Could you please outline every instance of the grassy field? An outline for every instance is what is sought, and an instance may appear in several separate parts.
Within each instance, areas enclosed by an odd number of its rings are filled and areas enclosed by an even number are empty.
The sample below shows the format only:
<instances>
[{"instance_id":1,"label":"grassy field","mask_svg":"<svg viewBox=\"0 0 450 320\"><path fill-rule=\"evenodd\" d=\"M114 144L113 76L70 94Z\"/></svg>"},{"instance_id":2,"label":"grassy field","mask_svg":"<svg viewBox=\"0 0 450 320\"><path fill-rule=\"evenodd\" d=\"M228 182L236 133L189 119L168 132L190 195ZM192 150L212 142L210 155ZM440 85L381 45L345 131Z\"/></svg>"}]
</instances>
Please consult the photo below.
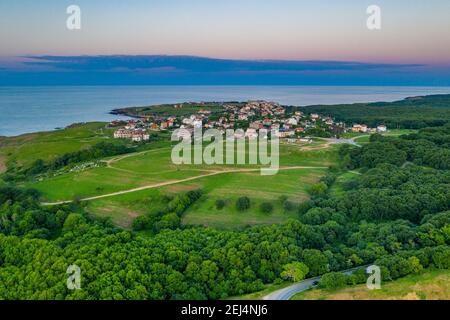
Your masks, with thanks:
<instances>
[{"instance_id":1,"label":"grassy field","mask_svg":"<svg viewBox=\"0 0 450 320\"><path fill-rule=\"evenodd\" d=\"M67 129L27 134L14 137L0 137L0 172L6 169L6 166L13 166L20 167L29 165L37 159L49 160L63 154L76 151L93 145L101 141L111 140L113 129L105 129L105 123L95 122L75 126Z\"/></svg>"},{"instance_id":2,"label":"grassy field","mask_svg":"<svg viewBox=\"0 0 450 320\"><path fill-rule=\"evenodd\" d=\"M347 139L356 137L360 137L356 139L355 140L355 141L361 143L365 143L369 142L370 137L370 133L352 132L347 132L342 135L343 138L347 138ZM409 129L391 129L387 132L383 133L383 135L399 136L400 135L409 134L417 132L419 130Z\"/></svg>"},{"instance_id":3,"label":"grassy field","mask_svg":"<svg viewBox=\"0 0 450 320\"><path fill-rule=\"evenodd\" d=\"M348 171L338 176L335 182L332 186L329 191L332 195L337 196L344 193L343 186L343 184L359 175L360 174L356 171Z\"/></svg>"},{"instance_id":4,"label":"grassy field","mask_svg":"<svg viewBox=\"0 0 450 320\"><path fill-rule=\"evenodd\" d=\"M418 275L411 275L394 281L382 283L381 290L368 290L366 285L359 285L332 291L327 291L319 289L314 289L295 295L291 300L395 300L446 300L450 295L450 270L428 270L423 273Z\"/></svg>"},{"instance_id":5,"label":"grassy field","mask_svg":"<svg viewBox=\"0 0 450 320\"><path fill-rule=\"evenodd\" d=\"M207 195L194 204L186 213L183 218L183 223L187 224L211 226L218 228L238 227L263 223L267 224L280 223L292 218L297 218L296 209L286 213L280 200L280 196L285 196L294 203L299 203L308 199L307 188L318 180L324 173L326 169L300 169L281 171L275 176L261 176L259 172L251 173L226 174L216 178L206 178L198 184L207 191ZM241 196L248 196L251 201L251 209L241 212L236 209L235 202ZM270 202L275 206L272 213L263 213L259 206L264 202ZM220 210L216 208L215 203L218 199L225 200L226 206Z\"/></svg>"},{"instance_id":6,"label":"grassy field","mask_svg":"<svg viewBox=\"0 0 450 320\"><path fill-rule=\"evenodd\" d=\"M290 201L297 203L308 198L306 188L319 179L326 169L283 170L274 176L261 176L259 172L243 173L227 173L215 176L201 178L193 181L175 184L168 186L134 192L111 197L92 200L87 203L89 213L102 217L110 217L115 224L125 228L129 228L134 218L139 215L148 213L160 204L160 196L165 195L173 195L177 193L201 188L206 193L183 215L183 224L194 225L213 226L219 228L240 228L247 225L280 223L297 217L296 209L289 212L285 211L279 198L282 195L287 196ZM238 212L235 207L236 198L243 195L249 196L251 203L251 208L243 212ZM263 213L260 209L260 204L265 201L269 201L275 206L272 213ZM218 198L225 200L226 206L220 210L216 209L215 202Z\"/></svg>"},{"instance_id":7,"label":"grassy field","mask_svg":"<svg viewBox=\"0 0 450 320\"><path fill-rule=\"evenodd\" d=\"M286 146L281 149L282 159L282 166L311 166L315 168L281 170L274 176L261 176L259 171L223 173L213 176L199 177L212 171L224 171L237 168L228 166L175 166L170 163L169 149L163 148L133 156L129 156L111 164L111 167L95 168L82 173L66 175L35 183L34 186L43 192L47 199L56 200L73 196L102 194L141 185L194 177L200 178L175 184L89 201L88 206L90 212L98 216L111 217L114 223L126 228L130 226L133 219L138 215L148 213L150 207L157 205L158 197L164 194L173 194L194 189L202 189L206 194L185 213L183 220L183 224L208 225L222 228L237 227L260 223L279 223L296 216L295 212L285 212L278 198L282 195L287 196L290 201L297 203L307 198L306 189L323 175L327 166L336 162L334 148L316 151L303 151L297 147ZM246 195L251 199L252 205L248 211L238 213L235 208L235 200L242 195ZM263 201L270 201L275 205L271 214L262 213L259 207ZM227 204L221 211L215 208L216 199L224 199ZM245 170L257 166L243 166Z\"/></svg>"},{"instance_id":8,"label":"grassy field","mask_svg":"<svg viewBox=\"0 0 450 320\"><path fill-rule=\"evenodd\" d=\"M200 176L216 171L220 171L241 168L259 168L256 165L176 165L171 162L171 150L169 146L144 152L109 159L108 166L93 168L80 172L71 172L41 181L28 183L26 186L34 188L42 192L44 201L56 201L71 200L75 198L82 198L106 194L148 185L171 181L175 182L189 177ZM304 151L297 146L281 146L280 151L280 166L302 166L325 167L336 162L335 146L327 149L312 151Z\"/></svg>"},{"instance_id":9,"label":"grassy field","mask_svg":"<svg viewBox=\"0 0 450 320\"><path fill-rule=\"evenodd\" d=\"M158 200L162 195L200 188L205 191L205 195L186 212L183 219L183 224L206 225L222 228L237 227L260 223L278 223L296 217L295 211L286 212L278 198L285 195L292 203L298 203L308 198L306 189L323 175L327 167L337 163L336 146L329 145L320 139L311 144L302 146L296 145L280 145L280 172L273 176L260 176L259 165L174 165L171 160L171 143L167 141L152 142L153 149L145 151L102 159L104 166L89 168L83 171L63 173L40 181L27 181L22 185L40 190L44 202L64 201L96 196L164 183L173 184L90 201L87 205L90 212L98 216L109 217L118 225L129 229L134 217L146 213L157 205ZM0 170L4 170L6 164L25 166L40 158L48 160L65 153L85 148L104 140L118 141L111 139L112 129L105 129L105 123L90 123L62 130L32 134L0 139ZM237 212L235 205L236 199L244 194L251 199L251 208L244 212ZM261 203L267 201L273 203L275 209L270 213L263 213L260 208ZM215 202L219 199L225 200L226 206L220 210L216 209ZM284 170L289 167L313 167ZM216 172L215 176L206 176ZM230 170L239 171L223 173ZM194 180L182 181L193 178Z\"/></svg>"}]
</instances>

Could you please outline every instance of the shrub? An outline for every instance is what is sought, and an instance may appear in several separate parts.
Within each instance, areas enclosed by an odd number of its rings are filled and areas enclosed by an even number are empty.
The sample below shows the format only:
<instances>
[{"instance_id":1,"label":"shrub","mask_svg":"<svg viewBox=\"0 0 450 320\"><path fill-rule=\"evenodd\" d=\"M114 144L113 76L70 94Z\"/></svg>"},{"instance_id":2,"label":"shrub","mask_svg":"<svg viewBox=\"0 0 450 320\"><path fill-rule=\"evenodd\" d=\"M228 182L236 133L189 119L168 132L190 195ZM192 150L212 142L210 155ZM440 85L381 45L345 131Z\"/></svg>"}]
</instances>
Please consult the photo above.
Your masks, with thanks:
<instances>
[{"instance_id":1,"label":"shrub","mask_svg":"<svg viewBox=\"0 0 450 320\"><path fill-rule=\"evenodd\" d=\"M220 199L218 199L217 201L216 199L215 205L218 210L220 210L224 208L226 204L224 200Z\"/></svg>"},{"instance_id":2,"label":"shrub","mask_svg":"<svg viewBox=\"0 0 450 320\"><path fill-rule=\"evenodd\" d=\"M273 211L273 207L272 203L268 202L263 202L262 204L261 202L260 208L263 213L271 213Z\"/></svg>"},{"instance_id":3,"label":"shrub","mask_svg":"<svg viewBox=\"0 0 450 320\"><path fill-rule=\"evenodd\" d=\"M324 182L320 182L316 184L315 184L310 187L308 191L311 196L322 196L327 193L328 187Z\"/></svg>"},{"instance_id":4,"label":"shrub","mask_svg":"<svg viewBox=\"0 0 450 320\"><path fill-rule=\"evenodd\" d=\"M244 211L249 209L250 207L250 199L248 197L244 196L245 197L239 197L236 203L236 208L240 211Z\"/></svg>"},{"instance_id":5,"label":"shrub","mask_svg":"<svg viewBox=\"0 0 450 320\"><path fill-rule=\"evenodd\" d=\"M288 200L287 200L283 202L283 207L285 211L292 211L296 208L295 207L294 203Z\"/></svg>"}]
</instances>

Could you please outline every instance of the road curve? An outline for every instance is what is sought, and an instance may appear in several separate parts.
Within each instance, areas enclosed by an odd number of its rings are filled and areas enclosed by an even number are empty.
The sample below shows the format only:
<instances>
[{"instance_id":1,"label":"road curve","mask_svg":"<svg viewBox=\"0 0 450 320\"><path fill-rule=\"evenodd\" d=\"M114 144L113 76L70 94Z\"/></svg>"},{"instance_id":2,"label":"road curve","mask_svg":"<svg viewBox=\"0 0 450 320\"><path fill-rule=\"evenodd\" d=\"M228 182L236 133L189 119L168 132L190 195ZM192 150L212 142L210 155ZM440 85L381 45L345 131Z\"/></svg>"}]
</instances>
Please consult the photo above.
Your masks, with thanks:
<instances>
[{"instance_id":1,"label":"road curve","mask_svg":"<svg viewBox=\"0 0 450 320\"><path fill-rule=\"evenodd\" d=\"M263 300L288 300L296 294L307 290L312 288L320 281L321 277L319 275L318 277L310 278L294 284L285 288L277 290L263 297ZM342 271L342 273L347 275L351 275L354 270L361 267L357 267L351 269ZM363 267L368 267L366 266L360 266Z\"/></svg>"},{"instance_id":2,"label":"road curve","mask_svg":"<svg viewBox=\"0 0 450 320\"><path fill-rule=\"evenodd\" d=\"M320 281L320 277L317 277L313 278L307 279L297 283L290 286L273 292L263 297L263 300L288 300L293 296L298 293L305 291L315 286L314 283Z\"/></svg>"},{"instance_id":3,"label":"road curve","mask_svg":"<svg viewBox=\"0 0 450 320\"><path fill-rule=\"evenodd\" d=\"M356 139L367 136L368 135L359 135L361 136L356 136L348 139L344 138L320 138L332 144L350 144L359 147L361 147L361 145L355 141Z\"/></svg>"}]
</instances>

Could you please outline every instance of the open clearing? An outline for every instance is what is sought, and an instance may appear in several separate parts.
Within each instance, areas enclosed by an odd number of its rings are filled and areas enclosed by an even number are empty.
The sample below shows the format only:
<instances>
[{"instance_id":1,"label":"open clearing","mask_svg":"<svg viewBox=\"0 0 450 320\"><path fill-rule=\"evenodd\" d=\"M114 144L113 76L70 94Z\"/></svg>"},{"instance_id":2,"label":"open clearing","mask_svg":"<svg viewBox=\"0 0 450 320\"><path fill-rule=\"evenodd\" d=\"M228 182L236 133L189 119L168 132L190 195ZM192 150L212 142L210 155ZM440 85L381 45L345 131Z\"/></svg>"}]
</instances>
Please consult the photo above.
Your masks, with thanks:
<instances>
[{"instance_id":1,"label":"open clearing","mask_svg":"<svg viewBox=\"0 0 450 320\"><path fill-rule=\"evenodd\" d=\"M87 204L89 212L97 216L110 217L115 224L129 229L134 218L154 208L161 196L196 189L203 189L206 193L183 215L183 224L205 225L223 228L233 228L262 223L270 224L282 222L296 217L296 210L287 213L278 199L282 196L288 197L289 201L297 204L308 198L306 189L323 175L327 167L336 163L337 159L336 151L337 146L331 145L320 139L316 139L311 145L280 145L280 171L275 176L260 176L261 165L174 165L171 159L171 145L169 141L151 142L150 150L101 159L103 166L92 168L77 172L68 172L38 181L24 183L24 186L38 189L42 194L42 201L52 203L77 199L91 199ZM20 166L29 164L37 158L48 160L67 152L72 152L108 139L112 142L110 129L104 129L104 123L91 123L63 130L0 139L1 149L0 160ZM236 199L244 194L251 199L251 208L244 212L237 212L235 205ZM273 213L261 213L260 204L266 200L274 205ZM223 209L217 210L214 203L219 199L223 200L227 203Z\"/></svg>"},{"instance_id":2,"label":"open clearing","mask_svg":"<svg viewBox=\"0 0 450 320\"><path fill-rule=\"evenodd\" d=\"M235 169L231 172L220 171L215 174L211 173L204 177L190 177L189 180L170 185L166 182L153 188L149 188L118 194L112 197L99 197L88 202L88 208L90 212L98 216L111 217L114 223L126 228L130 226L132 221L137 215L149 213L150 208L155 208L155 199L164 194L173 194L179 192L184 192L195 189L202 189L206 194L199 200L184 214L183 223L187 224L213 226L223 228L265 223L266 224L279 223L296 217L296 211L286 212L277 198L283 195L293 202L298 203L308 198L306 190L311 184L316 182L319 178L325 172L326 168L282 168L276 176L261 176L258 169ZM250 209L244 212L238 212L235 207L236 199L243 195L249 196L252 204ZM262 213L259 207L263 201L268 201L274 204L274 210L270 213ZM215 204L216 199L224 199L227 205L221 210L216 209Z\"/></svg>"},{"instance_id":3,"label":"open clearing","mask_svg":"<svg viewBox=\"0 0 450 320\"><path fill-rule=\"evenodd\" d=\"M71 172L36 182L29 183L26 185L42 192L44 202L51 202L70 201L76 198L83 199L134 189L144 188L152 185L177 183L183 180L213 174L218 171L245 169L259 169L260 165L176 165L171 162L171 148L161 148L110 159L107 166L93 168L80 172ZM333 164L336 160L335 148L331 147L327 149L311 151L304 151L296 146L280 146L280 167L318 167L323 168Z\"/></svg>"}]
</instances>

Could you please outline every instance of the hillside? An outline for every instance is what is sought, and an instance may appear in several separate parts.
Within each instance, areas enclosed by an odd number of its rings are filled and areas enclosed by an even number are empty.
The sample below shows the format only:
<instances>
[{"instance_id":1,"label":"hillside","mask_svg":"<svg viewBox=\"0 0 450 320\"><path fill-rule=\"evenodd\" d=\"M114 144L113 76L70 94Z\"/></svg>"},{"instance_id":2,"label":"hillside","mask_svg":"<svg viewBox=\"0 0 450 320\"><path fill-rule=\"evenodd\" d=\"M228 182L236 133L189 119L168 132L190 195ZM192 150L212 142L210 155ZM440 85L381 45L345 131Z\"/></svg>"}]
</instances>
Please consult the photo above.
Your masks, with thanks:
<instances>
[{"instance_id":1,"label":"hillside","mask_svg":"<svg viewBox=\"0 0 450 320\"><path fill-rule=\"evenodd\" d=\"M299 108L305 112L313 112L328 115L339 121L343 121L348 124L359 123L363 123L369 126L375 126L382 122L390 128L415 129L431 126L441 126L450 120L450 95L429 95L431 96L414 97L394 102L363 103L336 105L320 105L310 106Z\"/></svg>"},{"instance_id":2,"label":"hillside","mask_svg":"<svg viewBox=\"0 0 450 320\"><path fill-rule=\"evenodd\" d=\"M290 300L446 300L450 295L450 270L430 270L418 275L410 275L400 279L389 282L382 283L382 288L379 290L368 290L366 285L359 285L330 291L319 289L313 289L296 295Z\"/></svg>"}]
</instances>

